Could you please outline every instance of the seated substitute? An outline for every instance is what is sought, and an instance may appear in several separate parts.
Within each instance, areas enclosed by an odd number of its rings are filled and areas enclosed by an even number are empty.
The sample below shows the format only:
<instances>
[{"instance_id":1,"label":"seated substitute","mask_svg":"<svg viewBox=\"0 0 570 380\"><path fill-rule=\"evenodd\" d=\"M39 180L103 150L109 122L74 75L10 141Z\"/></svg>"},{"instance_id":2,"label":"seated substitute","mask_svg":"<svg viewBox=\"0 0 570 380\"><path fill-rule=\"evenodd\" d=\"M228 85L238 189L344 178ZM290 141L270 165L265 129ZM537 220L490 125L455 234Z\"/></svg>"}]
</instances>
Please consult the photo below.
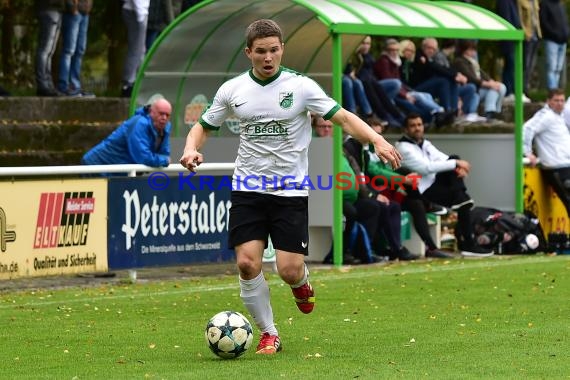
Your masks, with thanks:
<instances>
[{"instance_id":1,"label":"seated substitute","mask_svg":"<svg viewBox=\"0 0 570 380\"><path fill-rule=\"evenodd\" d=\"M348 138L344 144L344 166L342 172L348 174L352 181L351 186L343 191L343 199L353 204L357 211L357 220L365 226L375 251L394 260L398 259L406 261L419 259L421 257L410 252L401 243L401 208L399 203L391 199L380 191L376 191L374 188L358 182L355 177L366 173L359 164L359 160L365 153L362 144L353 138ZM387 249L383 249L382 237L388 245ZM373 262L381 261L373 257Z\"/></svg>"},{"instance_id":2,"label":"seated substitute","mask_svg":"<svg viewBox=\"0 0 570 380\"><path fill-rule=\"evenodd\" d=\"M424 126L420 114L411 114L406 117L404 125L404 135L396 145L402 156L402 168L420 174L421 178L416 192L429 201L449 208L458 213L458 219L456 231L458 247L463 256L481 257L493 255L493 251L486 250L474 242L471 223L471 212L474 202L467 193L463 178L467 176L470 170L470 163L455 156L449 156L436 148L429 140L424 137ZM408 196L414 196L414 189L408 189Z\"/></svg>"},{"instance_id":3,"label":"seated substitute","mask_svg":"<svg viewBox=\"0 0 570 380\"><path fill-rule=\"evenodd\" d=\"M148 104L136 110L134 115L125 121L105 139L86 153L80 162L85 165L137 164L142 164L153 167L167 167L170 163L170 137L171 126L170 119L172 108L169 102L159 95L151 97Z\"/></svg>"},{"instance_id":4,"label":"seated substitute","mask_svg":"<svg viewBox=\"0 0 570 380\"><path fill-rule=\"evenodd\" d=\"M430 212L442 214L446 214L447 210L442 207L436 210L436 206L427 201L420 196L414 196L408 197L406 191L394 186L393 190L391 185L385 192L390 199L396 201L401 204L402 210L410 213L414 227L416 231L426 246L425 256L429 258L454 258L455 256L449 253L439 250L437 245L430 234L427 213ZM401 179L402 175L391 168L380 160L376 158L372 147L367 148L363 147L368 154L361 155L365 162L361 165L366 168L365 172L369 177L381 176L393 184L395 178ZM415 182L421 177L416 173L408 173L404 178L403 184L413 187ZM385 127L376 119L369 119L368 123L378 134L382 135ZM351 139L354 144L360 144L356 141Z\"/></svg>"},{"instance_id":5,"label":"seated substitute","mask_svg":"<svg viewBox=\"0 0 570 380\"><path fill-rule=\"evenodd\" d=\"M562 115L565 104L565 95L563 89L553 89L548 92L548 96L545 106L534 114L523 126L523 153L529 159L532 166L537 164L537 155L540 160L542 174L546 181L553 189L565 206L568 216L570 216L570 149L570 133ZM533 152L533 142L536 152L536 156Z\"/></svg>"}]
</instances>

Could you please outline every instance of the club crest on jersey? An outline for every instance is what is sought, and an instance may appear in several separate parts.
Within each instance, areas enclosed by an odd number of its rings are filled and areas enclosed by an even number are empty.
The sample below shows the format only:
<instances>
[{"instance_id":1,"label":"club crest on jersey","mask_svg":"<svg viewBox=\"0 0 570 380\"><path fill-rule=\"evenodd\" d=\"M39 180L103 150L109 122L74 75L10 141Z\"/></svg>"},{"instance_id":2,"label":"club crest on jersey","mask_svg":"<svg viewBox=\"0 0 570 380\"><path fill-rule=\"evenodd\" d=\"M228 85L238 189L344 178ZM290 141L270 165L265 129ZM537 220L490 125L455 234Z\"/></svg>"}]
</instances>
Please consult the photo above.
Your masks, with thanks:
<instances>
[{"instance_id":1,"label":"club crest on jersey","mask_svg":"<svg viewBox=\"0 0 570 380\"><path fill-rule=\"evenodd\" d=\"M279 103L280 107L284 109L288 109L292 107L293 103L293 93L291 92L280 92L279 97Z\"/></svg>"}]
</instances>

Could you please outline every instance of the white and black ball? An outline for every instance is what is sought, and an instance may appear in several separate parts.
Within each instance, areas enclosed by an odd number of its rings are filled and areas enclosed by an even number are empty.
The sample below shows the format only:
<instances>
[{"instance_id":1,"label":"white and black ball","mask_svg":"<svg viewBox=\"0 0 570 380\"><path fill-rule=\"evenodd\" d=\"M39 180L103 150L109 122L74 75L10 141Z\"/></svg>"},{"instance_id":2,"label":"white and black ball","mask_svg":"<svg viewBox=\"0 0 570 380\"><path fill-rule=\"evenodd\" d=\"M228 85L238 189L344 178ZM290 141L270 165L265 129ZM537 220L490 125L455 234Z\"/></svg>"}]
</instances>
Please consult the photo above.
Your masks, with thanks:
<instances>
[{"instance_id":1,"label":"white and black ball","mask_svg":"<svg viewBox=\"0 0 570 380\"><path fill-rule=\"evenodd\" d=\"M245 316L238 312L232 311L223 311L213 316L208 322L205 331L205 337L210 350L216 355L222 358L227 359L236 358L244 354L251 345L253 340L253 330L251 325Z\"/></svg>"}]
</instances>

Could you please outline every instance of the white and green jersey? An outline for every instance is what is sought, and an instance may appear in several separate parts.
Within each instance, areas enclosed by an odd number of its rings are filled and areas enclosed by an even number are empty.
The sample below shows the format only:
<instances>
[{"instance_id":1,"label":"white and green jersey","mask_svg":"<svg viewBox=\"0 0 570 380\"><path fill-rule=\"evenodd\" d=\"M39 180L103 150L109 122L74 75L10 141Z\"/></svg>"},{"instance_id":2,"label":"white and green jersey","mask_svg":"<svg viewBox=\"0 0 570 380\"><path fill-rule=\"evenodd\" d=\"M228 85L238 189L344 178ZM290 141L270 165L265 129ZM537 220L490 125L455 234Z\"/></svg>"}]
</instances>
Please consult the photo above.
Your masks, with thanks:
<instances>
[{"instance_id":1,"label":"white and green jersey","mask_svg":"<svg viewBox=\"0 0 570 380\"><path fill-rule=\"evenodd\" d=\"M264 81L257 79L250 70L224 83L218 90L211 105L200 118L201 125L206 129L218 130L226 119L233 116L239 120L240 142L232 184L234 190L266 192L284 196L308 196L308 190L298 188L297 184L301 184L308 175L308 148L312 134L309 111L330 119L340 108L337 102L328 96L315 81L297 72L281 67L275 76Z\"/></svg>"}]
</instances>

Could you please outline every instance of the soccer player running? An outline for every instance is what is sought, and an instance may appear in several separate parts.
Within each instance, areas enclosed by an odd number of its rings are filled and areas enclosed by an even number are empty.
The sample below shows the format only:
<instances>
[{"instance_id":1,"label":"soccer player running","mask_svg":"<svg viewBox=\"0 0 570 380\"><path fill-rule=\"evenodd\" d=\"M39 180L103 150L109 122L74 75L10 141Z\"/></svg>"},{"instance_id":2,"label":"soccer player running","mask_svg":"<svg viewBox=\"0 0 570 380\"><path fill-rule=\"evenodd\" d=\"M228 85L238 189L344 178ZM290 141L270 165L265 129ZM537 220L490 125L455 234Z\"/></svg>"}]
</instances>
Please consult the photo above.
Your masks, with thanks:
<instances>
[{"instance_id":1,"label":"soccer player running","mask_svg":"<svg viewBox=\"0 0 570 380\"><path fill-rule=\"evenodd\" d=\"M211 105L189 132L180 164L192 171L204 160L200 152L210 132L218 130L226 118L234 114L240 121L240 142L233 176L229 225L229 246L235 249L239 274L240 294L243 302L262 334L257 350L257 354L276 354L282 347L274 321L268 285L262 271L262 257L269 235L276 250L276 266L281 279L291 286L295 302L302 313L311 313L314 307L315 293L308 279L309 273L303 259L308 253L308 189L297 186L308 174L308 148L311 138L310 111L332 121L353 137L365 144L372 143L379 158L397 168L400 164L401 156L393 146L355 115L344 109L328 96L314 80L280 65L284 49L282 30L273 20L262 19L254 22L247 27L245 54L252 62L252 69L224 83L218 90Z\"/></svg>"}]
</instances>

